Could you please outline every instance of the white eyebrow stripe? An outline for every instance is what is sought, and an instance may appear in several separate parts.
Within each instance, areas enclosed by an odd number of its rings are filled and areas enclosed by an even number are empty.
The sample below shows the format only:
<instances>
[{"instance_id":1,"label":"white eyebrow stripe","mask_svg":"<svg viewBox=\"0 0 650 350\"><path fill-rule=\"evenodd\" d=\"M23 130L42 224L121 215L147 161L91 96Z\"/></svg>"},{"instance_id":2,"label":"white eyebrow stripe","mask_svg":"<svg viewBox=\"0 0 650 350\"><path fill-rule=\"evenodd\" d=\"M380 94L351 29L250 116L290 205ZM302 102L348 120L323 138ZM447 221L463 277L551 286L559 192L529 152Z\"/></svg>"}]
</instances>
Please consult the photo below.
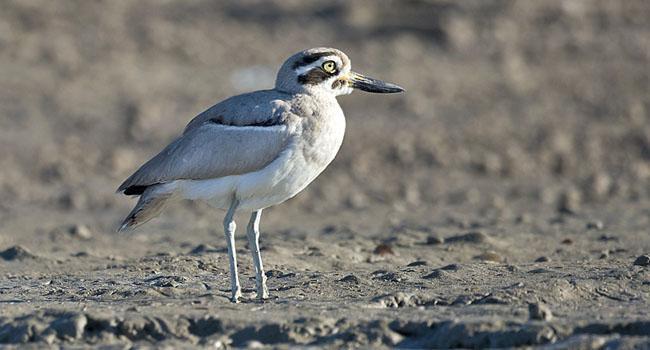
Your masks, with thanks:
<instances>
[{"instance_id":1,"label":"white eyebrow stripe","mask_svg":"<svg viewBox=\"0 0 650 350\"><path fill-rule=\"evenodd\" d=\"M330 55L332 56L327 56L319 58L318 60L310 64L305 66L301 66L295 69L295 71L297 75L301 75L306 73L313 69L315 67L320 67L325 61L329 61L331 60L336 62L337 68L341 69L339 68L343 65L339 57L335 55Z\"/></svg>"}]
</instances>

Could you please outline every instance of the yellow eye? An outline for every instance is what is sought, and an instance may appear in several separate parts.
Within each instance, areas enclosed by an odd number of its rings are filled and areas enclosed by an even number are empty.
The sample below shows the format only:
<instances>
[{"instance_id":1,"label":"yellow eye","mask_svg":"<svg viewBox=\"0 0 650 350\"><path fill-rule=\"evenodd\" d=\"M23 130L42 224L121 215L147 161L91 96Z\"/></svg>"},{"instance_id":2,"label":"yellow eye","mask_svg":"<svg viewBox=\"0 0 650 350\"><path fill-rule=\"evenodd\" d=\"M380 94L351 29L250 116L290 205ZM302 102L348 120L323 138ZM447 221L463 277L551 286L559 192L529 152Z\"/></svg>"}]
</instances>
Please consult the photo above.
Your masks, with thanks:
<instances>
[{"instance_id":1,"label":"yellow eye","mask_svg":"<svg viewBox=\"0 0 650 350\"><path fill-rule=\"evenodd\" d=\"M333 61L327 61L322 64L322 66L323 70L328 73L331 73L335 72L336 68L336 63Z\"/></svg>"}]
</instances>

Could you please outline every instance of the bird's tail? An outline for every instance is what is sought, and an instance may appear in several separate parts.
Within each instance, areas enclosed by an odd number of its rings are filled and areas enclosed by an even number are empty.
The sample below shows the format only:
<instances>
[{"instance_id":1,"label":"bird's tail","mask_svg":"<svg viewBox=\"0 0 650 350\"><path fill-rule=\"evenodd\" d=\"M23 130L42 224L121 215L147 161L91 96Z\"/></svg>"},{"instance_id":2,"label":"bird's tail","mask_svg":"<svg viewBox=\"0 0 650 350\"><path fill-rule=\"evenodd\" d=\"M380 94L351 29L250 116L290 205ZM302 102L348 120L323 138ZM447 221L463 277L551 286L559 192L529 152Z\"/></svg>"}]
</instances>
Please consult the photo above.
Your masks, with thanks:
<instances>
[{"instance_id":1,"label":"bird's tail","mask_svg":"<svg viewBox=\"0 0 650 350\"><path fill-rule=\"evenodd\" d=\"M119 232L127 231L134 229L150 220L160 214L160 213L164 208L171 195L170 193L156 193L152 191L145 191L140 197L136 205L125 219L117 230Z\"/></svg>"}]
</instances>

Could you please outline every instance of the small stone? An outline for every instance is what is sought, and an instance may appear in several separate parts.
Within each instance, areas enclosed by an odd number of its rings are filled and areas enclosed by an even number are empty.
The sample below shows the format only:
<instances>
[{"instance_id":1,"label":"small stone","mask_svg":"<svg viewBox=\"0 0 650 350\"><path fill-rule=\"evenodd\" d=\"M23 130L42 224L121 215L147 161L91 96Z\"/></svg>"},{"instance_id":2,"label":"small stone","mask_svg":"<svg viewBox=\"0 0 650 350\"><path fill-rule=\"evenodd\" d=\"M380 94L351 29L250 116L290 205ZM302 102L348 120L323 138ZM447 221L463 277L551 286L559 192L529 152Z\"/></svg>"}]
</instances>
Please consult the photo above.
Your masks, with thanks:
<instances>
[{"instance_id":1,"label":"small stone","mask_svg":"<svg viewBox=\"0 0 650 350\"><path fill-rule=\"evenodd\" d=\"M175 288L187 282L187 278L183 276L157 276L144 280L147 282L156 287L166 287Z\"/></svg>"},{"instance_id":2,"label":"small stone","mask_svg":"<svg viewBox=\"0 0 650 350\"><path fill-rule=\"evenodd\" d=\"M604 234L599 237L599 240L604 242L613 241L618 241L619 239L618 237L610 235Z\"/></svg>"},{"instance_id":3,"label":"small stone","mask_svg":"<svg viewBox=\"0 0 650 350\"><path fill-rule=\"evenodd\" d=\"M570 245L573 244L573 240L569 238L567 238L563 240L562 239L561 243L566 245Z\"/></svg>"},{"instance_id":4,"label":"small stone","mask_svg":"<svg viewBox=\"0 0 650 350\"><path fill-rule=\"evenodd\" d=\"M560 196L558 201L557 208L560 213L567 214L573 214L577 213L580 209L582 202L582 197L579 191L575 189L571 189L563 192Z\"/></svg>"},{"instance_id":5,"label":"small stone","mask_svg":"<svg viewBox=\"0 0 650 350\"><path fill-rule=\"evenodd\" d=\"M429 245L436 245L444 243L444 239L436 235L431 235L427 237L426 244Z\"/></svg>"},{"instance_id":6,"label":"small stone","mask_svg":"<svg viewBox=\"0 0 650 350\"><path fill-rule=\"evenodd\" d=\"M440 270L451 271L457 271L461 269L461 265L457 264L450 264L445 266L444 266L440 268Z\"/></svg>"},{"instance_id":7,"label":"small stone","mask_svg":"<svg viewBox=\"0 0 650 350\"><path fill-rule=\"evenodd\" d=\"M586 228L589 230L602 230L604 227L604 225L602 221L597 220L595 221L591 221L586 224Z\"/></svg>"},{"instance_id":8,"label":"small stone","mask_svg":"<svg viewBox=\"0 0 650 350\"><path fill-rule=\"evenodd\" d=\"M269 278L281 278L292 277L296 276L296 274L291 272L287 273L277 270L273 269L275 270L270 270L264 273Z\"/></svg>"},{"instance_id":9,"label":"small stone","mask_svg":"<svg viewBox=\"0 0 650 350\"><path fill-rule=\"evenodd\" d=\"M645 267L650 266L650 256L646 255L642 255L638 257L637 257L634 262L633 264L636 266L643 266Z\"/></svg>"},{"instance_id":10,"label":"small stone","mask_svg":"<svg viewBox=\"0 0 650 350\"><path fill-rule=\"evenodd\" d=\"M0 256L5 260L9 261L18 260L33 259L37 257L30 252L30 251L23 247L18 245L19 246L14 246L7 249L1 252L0 251Z\"/></svg>"},{"instance_id":11,"label":"small stone","mask_svg":"<svg viewBox=\"0 0 650 350\"><path fill-rule=\"evenodd\" d=\"M391 255L395 255L395 254L391 246L387 244L383 243L381 243L374 249L373 253L377 255L384 256Z\"/></svg>"},{"instance_id":12,"label":"small stone","mask_svg":"<svg viewBox=\"0 0 650 350\"><path fill-rule=\"evenodd\" d=\"M540 257L536 259L535 258L535 262L548 262L552 260L548 257L546 256L542 256Z\"/></svg>"},{"instance_id":13,"label":"small stone","mask_svg":"<svg viewBox=\"0 0 650 350\"><path fill-rule=\"evenodd\" d=\"M545 304L539 303L531 303L527 306L529 306L529 317L531 320L535 320L550 321L553 317L551 310Z\"/></svg>"},{"instance_id":14,"label":"small stone","mask_svg":"<svg viewBox=\"0 0 650 350\"><path fill-rule=\"evenodd\" d=\"M92 238L92 232L86 225L78 224L73 226L69 228L69 233L74 236L85 240Z\"/></svg>"},{"instance_id":15,"label":"small stone","mask_svg":"<svg viewBox=\"0 0 650 350\"><path fill-rule=\"evenodd\" d=\"M488 241L489 237L485 233L477 231L473 231L467 233L450 237L445 240L448 243L483 243Z\"/></svg>"},{"instance_id":16,"label":"small stone","mask_svg":"<svg viewBox=\"0 0 650 350\"><path fill-rule=\"evenodd\" d=\"M406 266L409 267L426 266L429 264L425 261L415 261L410 263Z\"/></svg>"},{"instance_id":17,"label":"small stone","mask_svg":"<svg viewBox=\"0 0 650 350\"><path fill-rule=\"evenodd\" d=\"M361 284L361 280L356 276L352 274L350 274L340 279L339 281L342 282L357 284Z\"/></svg>"},{"instance_id":18,"label":"small stone","mask_svg":"<svg viewBox=\"0 0 650 350\"><path fill-rule=\"evenodd\" d=\"M435 270L434 270L430 273L424 276L421 277L424 279L436 279L444 277L446 273L443 271L437 269Z\"/></svg>"}]
</instances>

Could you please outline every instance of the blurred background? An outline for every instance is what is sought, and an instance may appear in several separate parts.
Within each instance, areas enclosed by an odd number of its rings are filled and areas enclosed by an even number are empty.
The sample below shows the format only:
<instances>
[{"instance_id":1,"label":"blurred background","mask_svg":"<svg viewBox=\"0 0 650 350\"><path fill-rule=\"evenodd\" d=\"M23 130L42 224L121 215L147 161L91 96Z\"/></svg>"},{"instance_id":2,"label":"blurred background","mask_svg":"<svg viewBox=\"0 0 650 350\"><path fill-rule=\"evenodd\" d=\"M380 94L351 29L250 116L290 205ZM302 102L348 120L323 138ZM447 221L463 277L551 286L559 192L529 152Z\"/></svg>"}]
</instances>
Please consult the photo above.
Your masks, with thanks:
<instances>
[{"instance_id":1,"label":"blurred background","mask_svg":"<svg viewBox=\"0 0 650 350\"><path fill-rule=\"evenodd\" d=\"M89 225L94 231L110 232L133 205L133 201L113 193L121 181L175 137L192 117L232 94L272 87L277 67L293 52L316 46L332 46L347 52L356 71L403 85L408 93L388 96L357 93L339 98L348 120L346 139L337 159L304 193L271 212L271 227L304 226L317 217L322 227L346 215L382 228L398 225L410 215L425 226L435 212L463 213L471 207L475 216L518 217L528 212L574 213L614 201L621 206L650 198L650 2L642 0L504 1L237 1L20 1L0 3L0 241L4 246L65 225ZM203 205L186 203L151 223L146 231L212 227L219 230L221 217Z\"/></svg>"}]
</instances>

